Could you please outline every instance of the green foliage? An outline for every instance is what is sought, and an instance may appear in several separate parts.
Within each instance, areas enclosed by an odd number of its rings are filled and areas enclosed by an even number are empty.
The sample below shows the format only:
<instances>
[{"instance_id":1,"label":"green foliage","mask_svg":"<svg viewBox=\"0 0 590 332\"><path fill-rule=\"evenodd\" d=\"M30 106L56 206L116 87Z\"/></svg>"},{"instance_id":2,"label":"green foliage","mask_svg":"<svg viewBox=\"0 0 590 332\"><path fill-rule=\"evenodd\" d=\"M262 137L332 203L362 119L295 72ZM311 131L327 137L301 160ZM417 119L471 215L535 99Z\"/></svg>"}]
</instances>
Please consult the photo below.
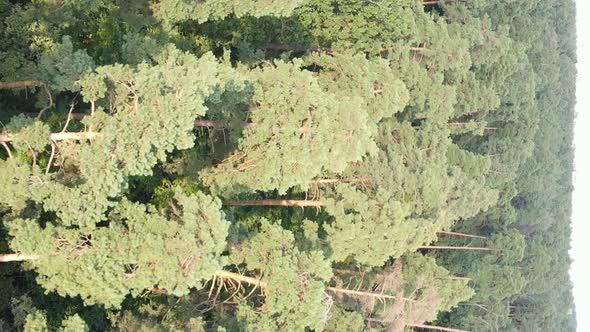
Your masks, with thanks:
<instances>
[{"instance_id":1,"label":"green foliage","mask_svg":"<svg viewBox=\"0 0 590 332\"><path fill-rule=\"evenodd\" d=\"M44 313L40 311L36 311L26 317L26 321L24 327L24 332L48 332L49 330L47 323L47 319Z\"/></svg>"},{"instance_id":2,"label":"green foliage","mask_svg":"<svg viewBox=\"0 0 590 332\"><path fill-rule=\"evenodd\" d=\"M15 158L7 160L0 160L0 180L2 184L2 189L0 192L0 206L7 206L15 211L19 211L25 208L27 202L30 198L31 194L27 185L28 179L31 173L31 167L28 165Z\"/></svg>"},{"instance_id":3,"label":"green foliage","mask_svg":"<svg viewBox=\"0 0 590 332\"><path fill-rule=\"evenodd\" d=\"M277 189L279 193L284 193L290 188L297 185L307 189L311 180L325 171L339 173L343 172L349 162L360 161L362 157L375 151L375 144L372 139L371 131L366 129L370 123L367 113L362 106L362 99L355 96L343 96L324 92L312 72L300 69L303 61L295 60L289 63L276 61L273 67L251 72L252 79L256 82L255 104L250 111L251 125L245 129L238 151L213 168L205 171L202 175L204 183L212 187L213 191L224 196L231 196L237 193L259 190L269 191Z\"/></svg>"},{"instance_id":4,"label":"green foliage","mask_svg":"<svg viewBox=\"0 0 590 332\"><path fill-rule=\"evenodd\" d=\"M50 131L49 127L41 121L33 119L21 114L12 118L10 122L6 126L3 132L12 136L11 144L18 150L28 151L30 149L38 152L43 151L48 144L47 138L48 138Z\"/></svg>"},{"instance_id":5,"label":"green foliage","mask_svg":"<svg viewBox=\"0 0 590 332\"><path fill-rule=\"evenodd\" d=\"M220 210L220 201L200 193L190 196L178 191L172 203L168 218L143 205L122 201L110 214L110 226L97 228L91 232L83 232L78 229L48 224L41 229L34 220L15 220L7 225L13 237L11 248L16 251L33 253L40 257L30 264L39 274L37 280L46 290L54 290L63 296L81 296L86 304L101 303L108 307L118 307L128 293L137 297L147 288L157 286L179 296L187 294L189 288L202 286L202 280L210 277L224 264L220 256L225 247L225 240L229 226Z\"/></svg>"},{"instance_id":6,"label":"green foliage","mask_svg":"<svg viewBox=\"0 0 590 332\"><path fill-rule=\"evenodd\" d=\"M572 0L487 0L426 2L415 0L327 0L283 1L270 0L56 1L0 1L0 101L3 145L0 149L0 249L38 257L27 262L3 264L0 268L2 295L9 300L0 305L0 329L35 331L223 331L376 330L401 331L424 322L473 331L572 331L572 293L568 276L575 92L575 6ZM288 206L298 199L315 201L317 208L226 206L209 194L221 196L229 206L237 199L283 199ZM427 251L418 247L429 244L460 247L483 247L489 251ZM70 104L77 116L63 129ZM450 230L481 237L442 234Z\"/></svg>"},{"instance_id":7,"label":"green foliage","mask_svg":"<svg viewBox=\"0 0 590 332\"><path fill-rule=\"evenodd\" d=\"M45 82L51 90L58 91L80 91L79 81L80 78L94 69L94 60L83 50L74 50L70 36L64 36L61 43L57 44L52 48L42 54L38 62L39 70L43 73L39 78Z\"/></svg>"},{"instance_id":8,"label":"green foliage","mask_svg":"<svg viewBox=\"0 0 590 332\"><path fill-rule=\"evenodd\" d=\"M378 123L382 118L389 118L402 111L408 102L409 97L408 92L403 83L390 68L388 62L382 59L369 59L361 54L350 55L346 54L330 56L314 53L304 59L312 69L318 67L320 71L319 80L323 88L335 94L361 97L365 101L363 106L367 111L372 122Z\"/></svg>"},{"instance_id":9,"label":"green foliage","mask_svg":"<svg viewBox=\"0 0 590 332\"><path fill-rule=\"evenodd\" d=\"M62 322L62 326L61 331L66 332L81 332L79 331L87 332L89 331L88 327L84 321L77 315L72 316L68 317Z\"/></svg>"},{"instance_id":10,"label":"green foliage","mask_svg":"<svg viewBox=\"0 0 590 332\"><path fill-rule=\"evenodd\" d=\"M245 1L231 0L222 0L216 1L208 0L204 1L186 0L163 0L155 8L155 16L161 19L168 25L184 20L191 19L202 23L211 20L215 20L222 19L232 14L237 17L241 17L247 15L257 17L269 15L276 16L289 16L294 9L301 4L302 0L289 1L271 0L249 0Z\"/></svg>"},{"instance_id":11,"label":"green foliage","mask_svg":"<svg viewBox=\"0 0 590 332\"><path fill-rule=\"evenodd\" d=\"M325 327L324 331L330 332L349 331L362 331L365 325L364 320L361 314L344 310L337 306L331 309L330 315L331 315Z\"/></svg>"},{"instance_id":12,"label":"green foliage","mask_svg":"<svg viewBox=\"0 0 590 332\"><path fill-rule=\"evenodd\" d=\"M382 48L393 47L402 47L417 42L414 35L420 24L427 21L419 3L411 0L370 2L357 0L353 1L337 0L338 1L312 0L294 12L294 17L310 30L315 38L313 46L331 47L337 49L367 50L373 53L378 53Z\"/></svg>"},{"instance_id":13,"label":"green foliage","mask_svg":"<svg viewBox=\"0 0 590 332\"><path fill-rule=\"evenodd\" d=\"M332 273L329 261L324 258L322 252L317 250L301 251L296 247L295 238L289 231L283 230L280 226L271 224L266 220L262 220L260 232L242 244L239 249L231 252L231 261L236 264L244 264L248 270L258 270L264 277L266 284L264 309L257 314L250 312L250 307L240 307L240 315L247 315L248 330L269 331L286 330L290 331L308 328L319 330L323 329L328 308L327 298L324 292L324 283L331 278ZM258 255L251 255L256 251Z\"/></svg>"},{"instance_id":14,"label":"green foliage","mask_svg":"<svg viewBox=\"0 0 590 332\"><path fill-rule=\"evenodd\" d=\"M165 160L167 152L192 147L194 140L191 123L194 118L205 113L205 99L220 93L224 82L232 79L232 70L221 65L210 55L199 59L171 48L158 65L150 66L145 64L135 67L116 65L97 68L95 73L84 76L80 81L83 96L88 102L97 104L96 113L85 122L89 127L97 128L98 134L91 144L83 142L75 146L77 150L75 157L67 161L77 169L76 178L61 182L44 182L34 183L34 199L43 205L45 209L55 211L65 225L79 225L90 228L103 219L105 210L113 204L108 197L115 197L124 190L129 176L150 175L152 167L159 161ZM40 143L46 135L33 137ZM107 109L114 114L110 117L102 111ZM232 88L236 88L240 83L233 83ZM198 76L201 82L195 81Z\"/></svg>"},{"instance_id":15,"label":"green foliage","mask_svg":"<svg viewBox=\"0 0 590 332\"><path fill-rule=\"evenodd\" d=\"M391 257L400 257L404 252L414 251L420 245L433 240L432 235L425 231L434 226L426 220L421 220L417 218L411 218L409 206L398 200L382 188L377 189L375 198L369 197L361 192L355 190L350 185L342 184L336 188L337 196L327 200L326 204L328 213L335 217L335 222L324 227L332 252L331 259L337 262L344 261L350 257L359 263L375 266L380 266Z\"/></svg>"}]
</instances>

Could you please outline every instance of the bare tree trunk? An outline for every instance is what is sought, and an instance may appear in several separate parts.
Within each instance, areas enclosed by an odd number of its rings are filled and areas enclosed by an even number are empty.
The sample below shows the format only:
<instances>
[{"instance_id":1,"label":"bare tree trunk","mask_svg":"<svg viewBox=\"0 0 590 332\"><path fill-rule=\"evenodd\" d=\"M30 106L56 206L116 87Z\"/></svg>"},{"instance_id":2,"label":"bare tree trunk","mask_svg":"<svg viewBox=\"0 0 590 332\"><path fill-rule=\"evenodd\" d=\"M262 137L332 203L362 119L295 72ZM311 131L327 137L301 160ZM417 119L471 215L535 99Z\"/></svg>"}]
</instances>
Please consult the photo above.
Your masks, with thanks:
<instances>
[{"instance_id":1,"label":"bare tree trunk","mask_svg":"<svg viewBox=\"0 0 590 332\"><path fill-rule=\"evenodd\" d=\"M4 254L0 255L0 263L5 262L13 262L26 261L37 260L39 256L33 255L12 254Z\"/></svg>"},{"instance_id":2,"label":"bare tree trunk","mask_svg":"<svg viewBox=\"0 0 590 332\"><path fill-rule=\"evenodd\" d=\"M459 2L463 2L460 0L425 0L422 2L424 6L429 5L436 5L444 3L450 3L454 2L458 3Z\"/></svg>"},{"instance_id":3,"label":"bare tree trunk","mask_svg":"<svg viewBox=\"0 0 590 332\"><path fill-rule=\"evenodd\" d=\"M468 277L467 277L451 276L450 279L453 280L458 280L471 281L472 279Z\"/></svg>"},{"instance_id":4,"label":"bare tree trunk","mask_svg":"<svg viewBox=\"0 0 590 332\"><path fill-rule=\"evenodd\" d=\"M440 231L439 234L442 234L455 236L472 238L483 239L487 239L487 237L469 234L465 233L449 231Z\"/></svg>"},{"instance_id":5,"label":"bare tree trunk","mask_svg":"<svg viewBox=\"0 0 590 332\"><path fill-rule=\"evenodd\" d=\"M342 51L342 50L330 48L322 47L309 47L292 45L272 43L265 46L266 49L279 50L285 51L306 52L325 52L329 54L336 54ZM420 52L427 49L423 47L409 47L409 51ZM387 48L382 48L378 53L385 53L393 50L394 48L391 47Z\"/></svg>"},{"instance_id":6,"label":"bare tree trunk","mask_svg":"<svg viewBox=\"0 0 590 332\"><path fill-rule=\"evenodd\" d=\"M469 332L469 331L445 327L433 325L420 324L416 324L406 323L405 325L407 326L419 328L434 330L449 332Z\"/></svg>"},{"instance_id":7,"label":"bare tree trunk","mask_svg":"<svg viewBox=\"0 0 590 332\"><path fill-rule=\"evenodd\" d=\"M42 82L41 81L29 80L22 80L20 81L0 81L0 89L16 88L33 86L42 84Z\"/></svg>"},{"instance_id":8,"label":"bare tree trunk","mask_svg":"<svg viewBox=\"0 0 590 332\"><path fill-rule=\"evenodd\" d=\"M323 51L327 53L335 53L333 52L335 51L330 48L318 47L314 47L298 46L285 44L275 43L270 43L265 46L266 49L286 51L305 52L318 52Z\"/></svg>"},{"instance_id":9,"label":"bare tree trunk","mask_svg":"<svg viewBox=\"0 0 590 332\"><path fill-rule=\"evenodd\" d=\"M93 139L100 135L99 133L95 132L61 132L59 133L51 133L48 138L48 140L52 141L75 140L86 140ZM10 142L13 138L11 134L0 134L0 142Z\"/></svg>"},{"instance_id":10,"label":"bare tree trunk","mask_svg":"<svg viewBox=\"0 0 590 332\"><path fill-rule=\"evenodd\" d=\"M414 301L413 299L405 298L401 297L401 298L396 297L396 296L378 293L361 291L332 287L326 287L326 290L331 292L345 294L353 296L357 296L372 297L384 299L401 299L407 301ZM261 287L266 287L267 284L265 282L258 279L227 271L219 271L215 273L215 277L220 278L228 278L236 281L243 282Z\"/></svg>"},{"instance_id":11,"label":"bare tree trunk","mask_svg":"<svg viewBox=\"0 0 590 332\"><path fill-rule=\"evenodd\" d=\"M431 249L452 250L463 250L470 251L468 250L475 251L500 251L497 249L485 247L476 247L456 246L419 246L418 249Z\"/></svg>"},{"instance_id":12,"label":"bare tree trunk","mask_svg":"<svg viewBox=\"0 0 590 332\"><path fill-rule=\"evenodd\" d=\"M215 273L215 277L218 278L225 279L223 278L231 279L236 281L243 282L254 285L257 285L261 287L266 287L266 282L262 281L262 280L251 277L245 276L244 275L228 271L223 270Z\"/></svg>"},{"instance_id":13,"label":"bare tree trunk","mask_svg":"<svg viewBox=\"0 0 590 332\"><path fill-rule=\"evenodd\" d=\"M195 128L196 127L215 127L217 126L217 122L213 120L196 120L193 123Z\"/></svg>"},{"instance_id":14,"label":"bare tree trunk","mask_svg":"<svg viewBox=\"0 0 590 332\"><path fill-rule=\"evenodd\" d=\"M355 183L364 182L368 181L368 179L358 178L325 178L327 179L322 179L312 180L311 183L316 184L325 184L344 183Z\"/></svg>"},{"instance_id":15,"label":"bare tree trunk","mask_svg":"<svg viewBox=\"0 0 590 332\"><path fill-rule=\"evenodd\" d=\"M231 206L280 206L303 207L321 207L325 205L322 202L313 200L301 200L279 199L264 199L260 200L238 201L233 200L225 201L224 204Z\"/></svg>"}]
</instances>

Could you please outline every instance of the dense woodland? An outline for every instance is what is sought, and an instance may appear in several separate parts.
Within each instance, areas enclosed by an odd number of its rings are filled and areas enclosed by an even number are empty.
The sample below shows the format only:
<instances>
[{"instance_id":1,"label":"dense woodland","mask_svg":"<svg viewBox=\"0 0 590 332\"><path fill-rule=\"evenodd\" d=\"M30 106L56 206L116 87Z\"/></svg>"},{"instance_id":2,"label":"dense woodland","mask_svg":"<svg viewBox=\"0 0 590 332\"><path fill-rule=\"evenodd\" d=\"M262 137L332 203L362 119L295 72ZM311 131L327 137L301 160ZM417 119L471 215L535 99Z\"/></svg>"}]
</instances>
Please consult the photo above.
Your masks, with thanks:
<instances>
[{"instance_id":1,"label":"dense woodland","mask_svg":"<svg viewBox=\"0 0 590 332\"><path fill-rule=\"evenodd\" d=\"M574 0L27 0L0 0L0 331L575 331L573 300L568 277L576 62Z\"/></svg>"}]
</instances>

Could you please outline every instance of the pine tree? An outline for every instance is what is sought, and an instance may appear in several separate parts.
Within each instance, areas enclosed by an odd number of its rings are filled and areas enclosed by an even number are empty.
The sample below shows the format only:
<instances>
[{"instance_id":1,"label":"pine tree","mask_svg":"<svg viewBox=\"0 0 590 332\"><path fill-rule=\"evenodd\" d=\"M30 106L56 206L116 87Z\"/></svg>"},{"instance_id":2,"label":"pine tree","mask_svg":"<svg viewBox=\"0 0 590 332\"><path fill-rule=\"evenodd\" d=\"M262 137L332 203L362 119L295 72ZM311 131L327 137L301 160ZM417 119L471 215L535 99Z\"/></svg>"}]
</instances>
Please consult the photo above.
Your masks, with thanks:
<instances>
[{"instance_id":1,"label":"pine tree","mask_svg":"<svg viewBox=\"0 0 590 332\"><path fill-rule=\"evenodd\" d=\"M281 193L294 186L308 187L311 180L326 171L340 173L344 170L349 162L359 161L367 154L374 153L376 146L372 139L372 131L368 129L371 123L361 98L355 95L349 96L336 95L323 90L314 74L301 68L302 60L295 60L290 63L276 61L273 67L252 71L251 76L256 83L257 89L254 99L255 104L249 111L252 124L245 129L238 150L213 168L203 171L202 176L204 183L211 186L213 191L228 198L240 192L266 191L277 190Z\"/></svg>"},{"instance_id":2,"label":"pine tree","mask_svg":"<svg viewBox=\"0 0 590 332\"><path fill-rule=\"evenodd\" d=\"M38 272L37 282L47 290L54 290L63 296L80 296L86 304L100 303L108 307L118 307L127 295L138 296L149 288L157 286L179 296L187 294L190 287L202 287L202 280L207 280L224 265L221 254L225 248L225 240L229 226L221 210L219 201L201 193L191 196L177 191L167 216L156 212L152 207L126 201L119 203L109 215L109 225L86 232L80 229L61 226L59 222L41 228L34 219L14 219L7 226L13 239L9 245L15 252L26 252L37 257L29 266Z\"/></svg>"},{"instance_id":3,"label":"pine tree","mask_svg":"<svg viewBox=\"0 0 590 332\"><path fill-rule=\"evenodd\" d=\"M50 172L52 164L48 165L45 172L30 173L35 176L28 186L33 200L44 205L45 209L56 212L62 223L90 228L103 219L105 210L114 204L108 198L117 196L124 190L129 176L150 175L152 167L159 161L165 160L166 154L176 149L185 149L193 146L192 121L206 112L205 100L221 93L228 81L233 80L232 89L240 89L243 85L231 69L219 64L210 54L200 59L170 48L167 55L163 55L156 66L141 65L136 68L118 65L99 67L94 73L84 76L80 81L82 95L91 106L91 116L83 119L90 131L68 135L81 140L78 144L65 144L59 147L66 162L65 168L73 172L72 176L53 179L55 175ZM35 121L25 125L14 125L4 137L17 144L13 148L23 148L24 143L31 147L34 156L45 144L47 135ZM87 137L92 139L92 143L85 141ZM195 82L195 77L199 77L200 82Z\"/></svg>"}]
</instances>

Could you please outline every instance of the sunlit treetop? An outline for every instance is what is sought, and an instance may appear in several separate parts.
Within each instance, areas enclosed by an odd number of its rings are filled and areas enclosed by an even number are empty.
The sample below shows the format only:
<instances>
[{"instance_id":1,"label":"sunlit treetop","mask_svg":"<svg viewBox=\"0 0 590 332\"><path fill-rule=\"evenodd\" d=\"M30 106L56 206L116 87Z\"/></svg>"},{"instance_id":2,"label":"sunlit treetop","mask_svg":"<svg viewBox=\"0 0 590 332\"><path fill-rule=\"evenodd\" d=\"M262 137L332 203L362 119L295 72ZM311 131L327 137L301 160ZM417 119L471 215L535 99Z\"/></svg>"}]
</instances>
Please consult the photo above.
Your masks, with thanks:
<instances>
[{"instance_id":1,"label":"sunlit treetop","mask_svg":"<svg viewBox=\"0 0 590 332\"><path fill-rule=\"evenodd\" d=\"M186 20L194 20L201 23L211 20L217 20L222 19L234 14L236 18L248 15L256 17L265 16L289 16L293 10L301 4L302 0L291 1L271 0L249 0L245 1L233 0L208 0L204 1L192 0L165 0L153 5L154 15L162 20L164 23L169 25Z\"/></svg>"},{"instance_id":2,"label":"sunlit treetop","mask_svg":"<svg viewBox=\"0 0 590 332\"><path fill-rule=\"evenodd\" d=\"M160 214L152 207L124 200L110 212L108 226L98 227L91 231L85 232L78 229L60 226L60 222L49 223L42 229L34 219L16 219L7 224L12 240L10 244L12 250L38 256L27 265L38 273L37 282L48 291L55 291L62 296L80 296L87 305L100 304L114 308L118 307L127 295L138 296L151 287L158 287L178 296L186 295L191 287L199 287L225 264L222 255L229 226L221 209L220 201L201 193L189 196L178 190L166 215Z\"/></svg>"},{"instance_id":3,"label":"sunlit treetop","mask_svg":"<svg viewBox=\"0 0 590 332\"><path fill-rule=\"evenodd\" d=\"M360 96L335 94L323 89L314 73L301 68L302 60L290 62L275 61L272 67L252 71L248 76L255 82L256 90L253 103L249 111L251 123L245 129L237 151L213 168L206 170L202 173L203 181L217 193L226 196L241 192L264 191L277 190L281 193L294 186L299 185L307 189L309 181L326 171L341 173L349 162L360 161L362 156L376 152L376 146L372 138L371 122L363 100Z\"/></svg>"}]
</instances>

